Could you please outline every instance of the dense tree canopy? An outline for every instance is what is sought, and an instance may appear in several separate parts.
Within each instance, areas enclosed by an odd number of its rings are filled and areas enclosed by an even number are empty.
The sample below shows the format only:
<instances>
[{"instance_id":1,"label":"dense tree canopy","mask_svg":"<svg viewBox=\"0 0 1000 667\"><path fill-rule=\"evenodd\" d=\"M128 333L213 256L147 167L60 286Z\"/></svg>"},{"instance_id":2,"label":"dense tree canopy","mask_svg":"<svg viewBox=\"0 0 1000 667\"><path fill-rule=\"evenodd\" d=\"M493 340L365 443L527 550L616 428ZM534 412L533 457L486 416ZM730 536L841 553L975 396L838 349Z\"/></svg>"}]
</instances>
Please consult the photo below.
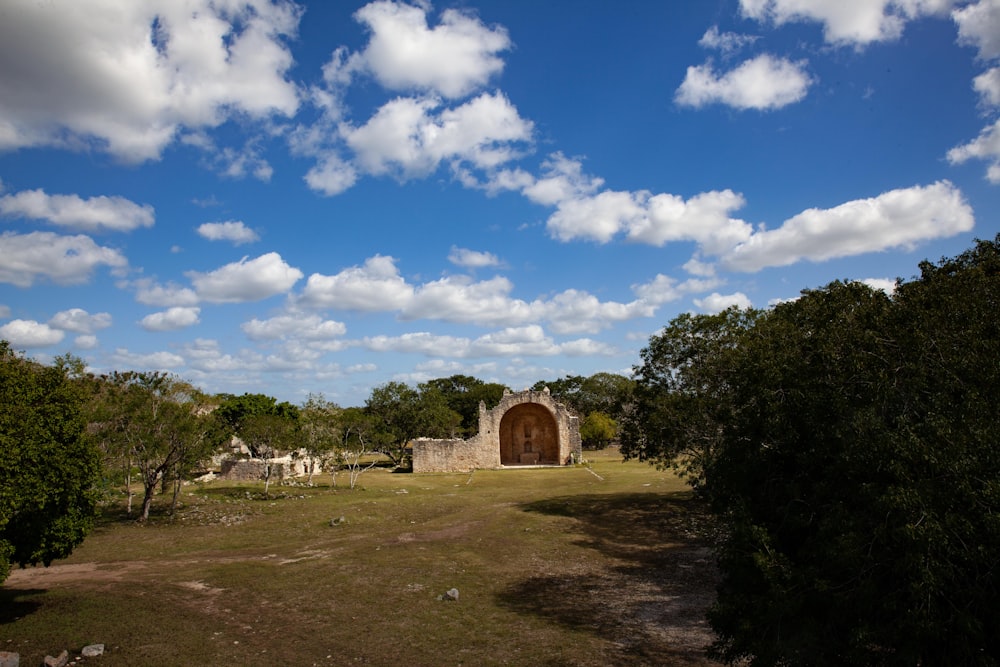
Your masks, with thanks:
<instances>
[{"instance_id":1,"label":"dense tree canopy","mask_svg":"<svg viewBox=\"0 0 1000 667\"><path fill-rule=\"evenodd\" d=\"M953 259L921 264L919 278L899 284L892 297L858 283L835 283L765 312L728 311L716 316L682 316L649 343L638 369L637 408L626 430L627 453L662 463L681 462L721 521L724 535L719 554L722 580L710 618L720 638L715 649L725 660L765 664L996 664L1000 659L1000 589L1000 457L996 424L1000 402L1000 236Z\"/></svg>"},{"instance_id":2,"label":"dense tree canopy","mask_svg":"<svg viewBox=\"0 0 1000 667\"><path fill-rule=\"evenodd\" d=\"M70 376L65 365L47 367L25 359L11 351L6 341L0 341L0 583L6 578L12 565L48 564L53 560L66 557L83 539L92 526L97 499L94 487L99 474L99 457L83 436L84 422L81 412L84 396L80 383Z\"/></svg>"}]
</instances>

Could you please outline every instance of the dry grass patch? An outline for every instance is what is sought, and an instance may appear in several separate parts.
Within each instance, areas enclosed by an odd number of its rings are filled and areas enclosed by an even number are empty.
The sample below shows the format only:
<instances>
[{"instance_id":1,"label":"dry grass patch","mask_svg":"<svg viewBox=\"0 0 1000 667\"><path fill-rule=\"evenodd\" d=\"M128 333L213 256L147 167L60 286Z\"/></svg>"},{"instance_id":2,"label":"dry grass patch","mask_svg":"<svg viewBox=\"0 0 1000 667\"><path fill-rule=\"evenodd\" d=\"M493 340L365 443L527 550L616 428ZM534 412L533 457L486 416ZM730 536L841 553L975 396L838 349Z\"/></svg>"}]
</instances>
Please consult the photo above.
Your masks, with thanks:
<instances>
[{"instance_id":1,"label":"dry grass patch","mask_svg":"<svg viewBox=\"0 0 1000 667\"><path fill-rule=\"evenodd\" d=\"M19 650L24 664L40 664L43 655L100 641L109 648L99 665L184 665L269 663L291 665L633 665L708 664L700 648L711 639L701 616L714 591L715 572L702 535L703 515L674 476L637 463L623 464L610 452L593 455L590 467L417 475L370 471L356 490L290 486L277 488L278 497L262 501L255 487L218 483L188 487L176 517L157 516L145 527L121 520L115 511L70 559L51 567L16 571L0 590L0 650ZM460 590L457 603L438 599L451 587Z\"/></svg>"}]
</instances>

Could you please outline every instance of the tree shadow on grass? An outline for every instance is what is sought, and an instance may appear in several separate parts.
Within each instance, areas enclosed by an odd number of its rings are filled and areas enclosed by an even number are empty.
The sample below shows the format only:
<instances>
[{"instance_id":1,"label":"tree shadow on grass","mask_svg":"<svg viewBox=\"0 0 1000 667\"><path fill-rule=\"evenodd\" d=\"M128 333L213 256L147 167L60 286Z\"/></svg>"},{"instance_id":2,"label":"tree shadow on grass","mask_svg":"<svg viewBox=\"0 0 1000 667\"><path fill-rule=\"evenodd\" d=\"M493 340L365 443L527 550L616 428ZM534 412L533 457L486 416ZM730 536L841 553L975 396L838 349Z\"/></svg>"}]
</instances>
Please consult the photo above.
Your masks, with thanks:
<instances>
[{"instance_id":1,"label":"tree shadow on grass","mask_svg":"<svg viewBox=\"0 0 1000 667\"><path fill-rule=\"evenodd\" d=\"M704 615L714 598L718 575L711 549L711 521L703 506L685 494L637 493L633 494L565 496L524 504L523 511L575 518L581 538L574 543L597 551L610 560L608 567L581 572L570 563L565 563L566 574L558 572L559 564L553 564L551 572L526 578L498 595L500 604L519 613L534 616L593 634L611 642L611 648L601 661L608 665L712 665L704 652L713 637Z\"/></svg>"},{"instance_id":2,"label":"tree shadow on grass","mask_svg":"<svg viewBox=\"0 0 1000 667\"><path fill-rule=\"evenodd\" d=\"M43 605L33 597L46 593L45 589L18 589L0 588L0 625L11 623L34 612Z\"/></svg>"}]
</instances>

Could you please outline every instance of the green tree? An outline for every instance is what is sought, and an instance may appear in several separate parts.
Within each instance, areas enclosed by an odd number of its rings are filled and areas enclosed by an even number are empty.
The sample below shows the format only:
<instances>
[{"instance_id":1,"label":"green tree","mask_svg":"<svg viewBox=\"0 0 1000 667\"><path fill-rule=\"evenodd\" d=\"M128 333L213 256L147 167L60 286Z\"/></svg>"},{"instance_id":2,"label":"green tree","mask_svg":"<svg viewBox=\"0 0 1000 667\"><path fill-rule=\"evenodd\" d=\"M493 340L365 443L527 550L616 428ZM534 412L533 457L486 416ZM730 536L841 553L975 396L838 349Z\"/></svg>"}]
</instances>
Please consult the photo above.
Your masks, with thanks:
<instances>
[{"instance_id":1,"label":"green tree","mask_svg":"<svg viewBox=\"0 0 1000 667\"><path fill-rule=\"evenodd\" d=\"M337 451L341 440L339 417L342 409L334 403L329 401L321 394L310 393L300 411L301 442L310 459L307 482L311 487L317 463L324 469L332 467L331 474L335 485Z\"/></svg>"},{"instance_id":2,"label":"green tree","mask_svg":"<svg viewBox=\"0 0 1000 667\"><path fill-rule=\"evenodd\" d=\"M447 378L434 379L420 385L419 389L421 393L433 390L439 391L450 409L461 416L461 432L466 436L472 435L478 432L479 404L484 403L488 409L495 407L501 399L507 386L496 383L487 383L471 376L463 375L454 375Z\"/></svg>"},{"instance_id":3,"label":"green tree","mask_svg":"<svg viewBox=\"0 0 1000 667\"><path fill-rule=\"evenodd\" d=\"M1000 562L1000 463L995 424L1000 407L1000 324L995 315L1000 299L1000 236L952 259L922 263L919 278L898 284L892 297L858 283L833 283L739 323L694 316L674 323L644 351L629 452L664 465L694 449L698 464L688 464L700 495L708 500L723 529L718 560L722 577L710 618L718 637L714 652L728 662L762 665L919 664L993 665L1000 661L998 566Z\"/></svg>"},{"instance_id":4,"label":"green tree","mask_svg":"<svg viewBox=\"0 0 1000 667\"><path fill-rule=\"evenodd\" d=\"M251 457L261 460L264 466L265 498L269 493L269 487L273 470L273 460L279 451L294 448L300 440L299 420L300 414L298 407L287 402L278 402L276 398L262 394L246 393L240 396L224 395L214 414L227 426L230 434L239 438L249 450Z\"/></svg>"},{"instance_id":5,"label":"green tree","mask_svg":"<svg viewBox=\"0 0 1000 667\"><path fill-rule=\"evenodd\" d=\"M602 412L592 412L583 419L579 429L583 446L593 449L603 449L617 437L617 424L610 416Z\"/></svg>"},{"instance_id":6,"label":"green tree","mask_svg":"<svg viewBox=\"0 0 1000 667\"><path fill-rule=\"evenodd\" d=\"M108 450L121 457L122 465L127 469L126 484L131 480L131 469L136 468L143 487L143 499L138 519L141 523L148 519L156 487L174 480L174 496L170 507L173 512L181 482L190 470L211 453L223 440L223 432L199 399L200 394L190 385L163 372L114 372L104 380L109 384L101 396L105 406L99 413L101 420L94 425L95 437L107 444Z\"/></svg>"},{"instance_id":7,"label":"green tree","mask_svg":"<svg viewBox=\"0 0 1000 667\"><path fill-rule=\"evenodd\" d=\"M50 564L54 560L68 556L91 529L96 511L97 495L94 487L99 475L99 456L83 436L84 424L81 409L85 394L79 384L69 377L65 366L45 367L13 352L6 341L0 341L0 582L6 579L12 565Z\"/></svg>"},{"instance_id":8,"label":"green tree","mask_svg":"<svg viewBox=\"0 0 1000 667\"><path fill-rule=\"evenodd\" d=\"M389 382L374 389L366 402L365 411L374 421L375 429L369 444L373 449L387 456L396 466L405 467L407 454L406 445L415 437L430 437L437 438L454 437L460 428L461 416L449 407L441 391L431 386L421 392L401 382Z\"/></svg>"},{"instance_id":9,"label":"green tree","mask_svg":"<svg viewBox=\"0 0 1000 667\"><path fill-rule=\"evenodd\" d=\"M714 315L695 315L686 313L677 317L640 352L641 364L634 368L635 382L631 400L619 420L619 436L623 455L678 470L697 489L702 486L705 461L711 456L723 433L723 428L731 419L731 405L726 396L726 389L734 371L729 358L738 351L739 342L761 316L760 311L731 308Z\"/></svg>"}]
</instances>

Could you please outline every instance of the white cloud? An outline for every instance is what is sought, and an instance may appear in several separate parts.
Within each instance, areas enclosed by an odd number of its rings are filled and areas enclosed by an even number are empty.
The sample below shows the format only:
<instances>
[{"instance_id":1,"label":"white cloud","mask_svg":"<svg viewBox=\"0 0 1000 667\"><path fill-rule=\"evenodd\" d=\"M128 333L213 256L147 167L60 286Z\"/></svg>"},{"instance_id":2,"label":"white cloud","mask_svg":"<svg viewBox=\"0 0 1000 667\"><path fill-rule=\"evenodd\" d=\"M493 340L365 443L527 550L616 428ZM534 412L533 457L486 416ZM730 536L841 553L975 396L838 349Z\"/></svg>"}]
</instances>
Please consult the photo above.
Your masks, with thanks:
<instances>
[{"instance_id":1,"label":"white cloud","mask_svg":"<svg viewBox=\"0 0 1000 667\"><path fill-rule=\"evenodd\" d=\"M983 129L979 136L967 144L953 148L947 154L948 161L954 164L960 164L972 159L982 159L990 162L987 173L987 179L993 183L1000 184L1000 119L993 124Z\"/></svg>"},{"instance_id":2,"label":"white cloud","mask_svg":"<svg viewBox=\"0 0 1000 667\"><path fill-rule=\"evenodd\" d=\"M127 268L127 259L117 250L97 245L90 237L82 235L63 236L48 232L34 232L27 234L5 232L0 237L0 281L23 287L30 287L38 279L47 278L55 283L64 285L86 283L96 268L103 265L117 271Z\"/></svg>"},{"instance_id":3,"label":"white cloud","mask_svg":"<svg viewBox=\"0 0 1000 667\"><path fill-rule=\"evenodd\" d=\"M294 62L284 40L296 32L301 9L287 0L235 0L223 3L208 0L125 2L85 0L64 4L12 0L4 4L4 19L0 24L0 150L32 146L97 147L129 162L157 159L183 128L215 127L234 117L261 119L276 114L292 116L299 106L296 86L284 77Z\"/></svg>"},{"instance_id":4,"label":"white cloud","mask_svg":"<svg viewBox=\"0 0 1000 667\"><path fill-rule=\"evenodd\" d=\"M295 314L274 317L266 320L253 319L241 325L241 328L251 340L295 339L320 341L333 339L341 336L346 333L346 326L341 322L330 320L324 320L317 315Z\"/></svg>"},{"instance_id":5,"label":"white cloud","mask_svg":"<svg viewBox=\"0 0 1000 667\"><path fill-rule=\"evenodd\" d=\"M890 191L873 198L851 201L830 209L809 209L787 220L780 228L756 233L747 241L721 257L722 263L733 270L754 271L767 267L784 266L803 260L819 261L900 247L908 248L930 239L946 237L972 229L974 222L973 212L960 191L947 180L928 185Z\"/></svg>"},{"instance_id":6,"label":"white cloud","mask_svg":"<svg viewBox=\"0 0 1000 667\"><path fill-rule=\"evenodd\" d=\"M559 203L557 210L548 218L547 227L551 235L558 240L566 241L582 238L607 244L621 229L637 226L645 214L644 199L646 194L607 190L596 195L565 200Z\"/></svg>"},{"instance_id":7,"label":"white cloud","mask_svg":"<svg viewBox=\"0 0 1000 667\"><path fill-rule=\"evenodd\" d=\"M720 278L710 277L700 279L694 278L679 282L673 278L662 274L658 274L653 280L647 283L632 286L633 292L643 301L654 306L678 300L689 294L700 293L716 288L725 282Z\"/></svg>"},{"instance_id":8,"label":"white cloud","mask_svg":"<svg viewBox=\"0 0 1000 667\"><path fill-rule=\"evenodd\" d=\"M308 306L363 311L384 311L402 308L412 298L413 289L399 274L393 257L377 255L365 261L364 266L348 268L333 276L318 274L310 275L301 297L302 304Z\"/></svg>"},{"instance_id":9,"label":"white cloud","mask_svg":"<svg viewBox=\"0 0 1000 667\"><path fill-rule=\"evenodd\" d=\"M402 178L424 176L435 171L443 161L458 160L482 169L493 168L522 154L515 144L530 141L533 128L531 122L520 118L516 109L502 93L485 93L456 108L433 113L440 105L434 98L397 98L385 104L361 127L341 124L339 132L355 154L355 162L361 170L374 175L392 174Z\"/></svg>"},{"instance_id":10,"label":"white cloud","mask_svg":"<svg viewBox=\"0 0 1000 667\"><path fill-rule=\"evenodd\" d=\"M804 98L813 80L805 69L805 62L794 62L766 54L762 54L721 75L716 73L711 63L689 67L684 80L674 95L678 104L699 108L716 102L740 109L774 110L799 101Z\"/></svg>"},{"instance_id":11,"label":"white cloud","mask_svg":"<svg viewBox=\"0 0 1000 667\"><path fill-rule=\"evenodd\" d=\"M461 337L435 335L427 332L409 333L398 336L376 336L363 339L363 343L368 349L379 352L390 351L448 358L472 358L538 356L600 354L613 354L614 350L608 345L587 339L579 339L557 344L538 324L519 327L510 327L472 339Z\"/></svg>"},{"instance_id":12,"label":"white cloud","mask_svg":"<svg viewBox=\"0 0 1000 667\"><path fill-rule=\"evenodd\" d=\"M650 197L646 203L644 215L636 218L628 233L628 239L658 246L674 241L696 241L704 251L710 254L716 254L748 239L752 232L751 225L741 220L730 217L730 213L746 205L743 196L730 190L701 193L685 201L679 195L661 194Z\"/></svg>"},{"instance_id":13,"label":"white cloud","mask_svg":"<svg viewBox=\"0 0 1000 667\"><path fill-rule=\"evenodd\" d=\"M694 304L704 312L712 314L718 313L730 307L735 306L741 309L746 309L751 307L752 303L748 297L741 292L725 295L715 292L702 299L694 299Z\"/></svg>"},{"instance_id":14,"label":"white cloud","mask_svg":"<svg viewBox=\"0 0 1000 667\"><path fill-rule=\"evenodd\" d=\"M510 38L502 27L488 27L472 15L453 9L444 10L437 26L430 28L427 23L428 4L415 6L403 3L380 0L367 5L355 13L355 19L367 26L371 33L370 41L358 57L350 60L350 67L367 70L385 87L395 90L430 90L449 98L461 97L482 86L502 70L504 64L497 54L511 48Z\"/></svg>"},{"instance_id":15,"label":"white cloud","mask_svg":"<svg viewBox=\"0 0 1000 667\"><path fill-rule=\"evenodd\" d=\"M25 348L44 347L58 344L62 341L65 335L64 331L48 326L50 325L31 320L16 319L0 326L0 339L6 340L15 348Z\"/></svg>"},{"instance_id":16,"label":"white cloud","mask_svg":"<svg viewBox=\"0 0 1000 667\"><path fill-rule=\"evenodd\" d=\"M769 21L777 25L792 22L817 22L823 24L825 40L830 44L864 46L874 42L891 41L899 38L907 21L927 15L943 15L955 5L955 0L740 0L741 13L746 17L761 21Z\"/></svg>"},{"instance_id":17,"label":"white cloud","mask_svg":"<svg viewBox=\"0 0 1000 667\"><path fill-rule=\"evenodd\" d=\"M952 16L958 28L960 44L971 46L977 49L979 58L986 60L1000 58L1000 3L995 0L979 0L953 11Z\"/></svg>"},{"instance_id":18,"label":"white cloud","mask_svg":"<svg viewBox=\"0 0 1000 667\"><path fill-rule=\"evenodd\" d=\"M130 352L127 348L117 348L112 355L112 362L115 367L127 369L150 370L168 370L183 367L186 360L178 354L162 351L143 354Z\"/></svg>"},{"instance_id":19,"label":"white cloud","mask_svg":"<svg viewBox=\"0 0 1000 667\"><path fill-rule=\"evenodd\" d=\"M259 240L258 234L253 230L249 228L241 221L226 221L224 222L214 222L201 224L196 230L199 235L206 239L216 241L220 240L229 241L236 245L240 245L254 242Z\"/></svg>"},{"instance_id":20,"label":"white cloud","mask_svg":"<svg viewBox=\"0 0 1000 667\"><path fill-rule=\"evenodd\" d=\"M99 343L98 337L94 335L87 334L78 336L74 340L74 344L77 348L86 350L95 349L98 347Z\"/></svg>"},{"instance_id":21,"label":"white cloud","mask_svg":"<svg viewBox=\"0 0 1000 667\"><path fill-rule=\"evenodd\" d=\"M131 284L136 287L136 301L142 304L157 307L193 306L199 303L199 298L194 290L171 283L160 285L149 279L140 279Z\"/></svg>"},{"instance_id":22,"label":"white cloud","mask_svg":"<svg viewBox=\"0 0 1000 667\"><path fill-rule=\"evenodd\" d=\"M156 332L173 331L186 328L199 323L200 307L172 307L165 311L148 315L140 321L140 325L144 330Z\"/></svg>"},{"instance_id":23,"label":"white cloud","mask_svg":"<svg viewBox=\"0 0 1000 667\"><path fill-rule=\"evenodd\" d=\"M112 317L108 312L97 313L92 315L82 308L72 308L57 313L50 319L49 324L56 328L82 334L90 334L96 331L110 327L112 323Z\"/></svg>"},{"instance_id":24,"label":"white cloud","mask_svg":"<svg viewBox=\"0 0 1000 667\"><path fill-rule=\"evenodd\" d=\"M228 264L207 274L193 271L185 273L191 280L200 299L215 303L229 303L261 300L289 291L303 275L302 271L287 264L278 253L272 252L250 260L245 257L238 262Z\"/></svg>"},{"instance_id":25,"label":"white cloud","mask_svg":"<svg viewBox=\"0 0 1000 667\"><path fill-rule=\"evenodd\" d=\"M453 246L447 260L458 266L475 269L500 266L501 262L495 254L482 251L475 251L468 249Z\"/></svg>"},{"instance_id":26,"label":"white cloud","mask_svg":"<svg viewBox=\"0 0 1000 667\"><path fill-rule=\"evenodd\" d=\"M0 197L0 214L12 217L45 220L56 225L91 232L114 231L128 232L140 227L153 227L155 218L153 207L149 205L140 205L119 196L100 196L84 199L76 195L48 195L41 188Z\"/></svg>"},{"instance_id":27,"label":"white cloud","mask_svg":"<svg viewBox=\"0 0 1000 667\"><path fill-rule=\"evenodd\" d=\"M475 281L468 276L451 276L418 285L409 284L399 273L392 257L376 256L367 260L364 266L348 268L333 276L311 275L298 301L299 305L312 308L333 308L373 312L396 312L401 320L429 319L481 326L516 326L539 321L548 321L556 333L593 332L607 328L611 323L631 318L653 316L657 303L640 299L628 303L603 302L587 292L576 290L567 290L548 299L522 300L511 296L514 287L510 280L502 276L496 276L488 280Z\"/></svg>"},{"instance_id":28,"label":"white cloud","mask_svg":"<svg viewBox=\"0 0 1000 667\"><path fill-rule=\"evenodd\" d=\"M704 48L718 50L725 54L730 54L754 43L760 37L753 35L740 34L731 32L720 33L717 25L713 25L707 30L699 41L698 44Z\"/></svg>"},{"instance_id":29,"label":"white cloud","mask_svg":"<svg viewBox=\"0 0 1000 667\"><path fill-rule=\"evenodd\" d=\"M308 171L304 179L310 188L327 196L335 195L345 191L356 183L358 176L356 169L350 164L345 162L335 155L329 153Z\"/></svg>"},{"instance_id":30,"label":"white cloud","mask_svg":"<svg viewBox=\"0 0 1000 667\"><path fill-rule=\"evenodd\" d=\"M563 202L582 198L595 192L604 184L603 179L584 174L581 160L568 158L558 152L552 155L542 164L543 174L538 180L526 181L522 178L511 181L518 185L523 181L523 194L532 202L548 206L554 206Z\"/></svg>"},{"instance_id":31,"label":"white cloud","mask_svg":"<svg viewBox=\"0 0 1000 667\"><path fill-rule=\"evenodd\" d=\"M10 317L11 311L9 307L5 305L0 304L0 318L6 319L6 318Z\"/></svg>"},{"instance_id":32,"label":"white cloud","mask_svg":"<svg viewBox=\"0 0 1000 667\"><path fill-rule=\"evenodd\" d=\"M896 284L896 280L885 278L868 278L861 281L861 282L875 290L881 290L890 295L895 292Z\"/></svg>"},{"instance_id":33,"label":"white cloud","mask_svg":"<svg viewBox=\"0 0 1000 667\"><path fill-rule=\"evenodd\" d=\"M1000 67L994 67L974 78L973 88L979 93L982 103L987 106L1000 107Z\"/></svg>"}]
</instances>

